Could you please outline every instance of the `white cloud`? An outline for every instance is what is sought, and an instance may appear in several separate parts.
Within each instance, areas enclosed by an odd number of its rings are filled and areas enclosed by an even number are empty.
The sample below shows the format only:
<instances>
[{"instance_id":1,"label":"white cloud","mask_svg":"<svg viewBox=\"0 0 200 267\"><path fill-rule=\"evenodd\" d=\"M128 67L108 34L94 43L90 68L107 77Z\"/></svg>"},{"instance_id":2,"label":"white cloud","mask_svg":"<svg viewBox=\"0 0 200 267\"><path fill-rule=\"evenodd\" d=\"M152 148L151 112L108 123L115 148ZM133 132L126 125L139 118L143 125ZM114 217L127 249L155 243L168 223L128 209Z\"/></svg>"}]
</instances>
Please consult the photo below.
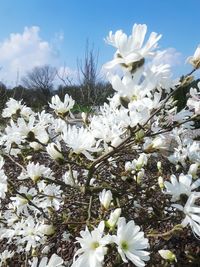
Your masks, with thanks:
<instances>
[{"instance_id":1,"label":"white cloud","mask_svg":"<svg viewBox=\"0 0 200 267\"><path fill-rule=\"evenodd\" d=\"M153 63L157 65L160 64L168 64L172 67L179 65L182 63L182 54L175 49L176 48L170 47L163 51L162 51L159 53L157 55L153 60Z\"/></svg>"},{"instance_id":2,"label":"white cloud","mask_svg":"<svg viewBox=\"0 0 200 267\"><path fill-rule=\"evenodd\" d=\"M6 84L15 85L25 73L33 68L33 67L48 64L50 64L54 66L58 66L59 62L57 50L55 49L55 45L52 46L48 41L43 40L40 36L40 28L36 26L30 27L25 27L23 33L11 33L7 39L0 42L0 65L1 69L0 74L0 80ZM60 39L60 42L63 38L63 34Z\"/></svg>"}]
</instances>

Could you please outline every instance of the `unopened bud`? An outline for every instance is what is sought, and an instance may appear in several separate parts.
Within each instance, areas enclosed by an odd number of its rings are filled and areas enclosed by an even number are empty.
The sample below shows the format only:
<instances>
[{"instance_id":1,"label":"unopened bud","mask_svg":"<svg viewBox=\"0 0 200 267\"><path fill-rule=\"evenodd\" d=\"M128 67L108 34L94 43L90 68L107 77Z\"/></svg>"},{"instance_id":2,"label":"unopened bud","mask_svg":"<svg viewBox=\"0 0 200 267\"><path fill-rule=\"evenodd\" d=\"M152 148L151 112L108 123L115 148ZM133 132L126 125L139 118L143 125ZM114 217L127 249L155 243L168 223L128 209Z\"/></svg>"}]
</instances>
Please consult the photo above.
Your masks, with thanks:
<instances>
[{"instance_id":1,"label":"unopened bud","mask_svg":"<svg viewBox=\"0 0 200 267\"><path fill-rule=\"evenodd\" d=\"M106 222L106 224L109 228L113 229L117 223L118 220L121 214L121 208L118 208L116 209L112 212L111 212L109 220Z\"/></svg>"},{"instance_id":2,"label":"unopened bud","mask_svg":"<svg viewBox=\"0 0 200 267\"><path fill-rule=\"evenodd\" d=\"M163 177L159 176L158 178L158 182L159 186L161 189L162 191L164 188L164 182Z\"/></svg>"},{"instance_id":3,"label":"unopened bud","mask_svg":"<svg viewBox=\"0 0 200 267\"><path fill-rule=\"evenodd\" d=\"M169 250L159 250L158 252L162 258L171 262L176 261L177 263L177 260L175 254Z\"/></svg>"}]
</instances>

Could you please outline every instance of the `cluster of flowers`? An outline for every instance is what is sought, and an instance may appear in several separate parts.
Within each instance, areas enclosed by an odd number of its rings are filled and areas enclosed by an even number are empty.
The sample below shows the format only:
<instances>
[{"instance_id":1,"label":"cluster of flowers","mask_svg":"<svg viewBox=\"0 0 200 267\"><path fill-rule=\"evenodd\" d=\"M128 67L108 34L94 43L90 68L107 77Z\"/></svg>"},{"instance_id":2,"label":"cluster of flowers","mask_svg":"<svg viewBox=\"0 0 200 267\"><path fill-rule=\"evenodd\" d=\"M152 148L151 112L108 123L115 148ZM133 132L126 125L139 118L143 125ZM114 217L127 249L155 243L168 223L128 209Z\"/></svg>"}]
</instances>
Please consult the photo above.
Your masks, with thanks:
<instances>
[{"instance_id":1,"label":"cluster of flowers","mask_svg":"<svg viewBox=\"0 0 200 267\"><path fill-rule=\"evenodd\" d=\"M147 26L134 24L132 34L128 36L120 30L115 33L111 32L105 41L116 48L114 58L103 67L107 70L107 76L116 93L110 98L108 103L99 108L99 112L88 117L82 114L82 125L77 125L71 110L74 105L74 100L67 94L63 101L57 96L53 96L49 106L53 112L49 113L44 111L36 113L22 102L11 99L7 102L1 117L8 118L8 123L0 135L1 156L0 161L0 192L1 204L0 239L6 241L6 247L0 255L0 266L4 266L8 260L18 254L26 254L28 258L28 265L34 267L53 267L58 266L87 267L100 267L104 264L105 256L115 251L124 263L132 262L136 266L144 266L146 261L150 260L149 242L141 228L131 218L127 223L120 202L120 197L114 200L112 188L108 189L108 182L105 187L96 174L103 174L102 170L105 163L113 168L117 169L117 157L124 157L123 170L120 174L121 182L125 183L132 179L132 183L141 188L142 195L145 195L143 180L146 176L145 169L151 156L156 156L160 154L165 157L176 167L178 174L172 174L167 180L162 171L162 165L159 161L157 165L158 171L157 183L160 187L160 194L171 196L170 203L164 212L171 212L174 216L180 211L183 219L179 226L183 228L189 225L195 235L200 237L200 206L197 201L200 197L200 180L197 175L200 168L200 143L185 135L186 132L194 127L194 121L200 114L200 94L196 88L190 88L190 95L185 108L178 112L173 97L175 92L192 81L192 75L185 75L181 81L173 81L169 65L160 63L166 52L158 50L158 42L161 36L153 32L145 43ZM82 194L87 193L91 196L98 191L102 212L90 223L90 206L88 210L88 217L85 221L86 228L80 232L80 237L76 238L79 248L75 253L73 262L66 262L57 254L48 255L52 245L47 240L57 232L55 219L56 211L65 217L66 195L74 193L73 189ZM195 70L200 67L200 47L198 47L194 55L188 58L188 62L192 64ZM132 200L137 209L143 208L136 196L132 191L126 200ZM54 162L57 168L63 168L59 178L51 168L51 164L46 165L44 160ZM166 259L176 260L175 255L167 250L160 250L160 255ZM138 153L134 159L127 159L125 154L119 154L124 150L126 154L128 148ZM69 241L69 236L74 234L64 231L62 237L63 242ZM7 165L12 164L17 168L12 173ZM173 140L175 148L171 149L169 145L169 140ZM113 190L120 194L120 187ZM117 175L113 174L112 180L117 179ZM36 154L42 155L38 160ZM10 248L16 246L15 252Z\"/></svg>"}]
</instances>

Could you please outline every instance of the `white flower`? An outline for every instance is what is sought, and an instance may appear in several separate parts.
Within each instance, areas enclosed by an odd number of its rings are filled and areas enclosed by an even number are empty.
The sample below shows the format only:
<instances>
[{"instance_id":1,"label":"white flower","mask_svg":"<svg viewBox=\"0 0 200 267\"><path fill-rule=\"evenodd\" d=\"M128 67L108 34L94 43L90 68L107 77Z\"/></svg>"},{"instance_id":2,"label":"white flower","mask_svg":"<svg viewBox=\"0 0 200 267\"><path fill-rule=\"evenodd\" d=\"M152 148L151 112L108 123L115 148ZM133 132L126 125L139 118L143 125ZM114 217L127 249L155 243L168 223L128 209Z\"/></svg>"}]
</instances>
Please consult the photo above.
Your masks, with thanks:
<instances>
[{"instance_id":1,"label":"white flower","mask_svg":"<svg viewBox=\"0 0 200 267\"><path fill-rule=\"evenodd\" d=\"M41 244L44 243L46 238L45 239L44 232L43 234L40 230L41 223L37 221L36 223L35 220L33 217L29 216L26 220L21 219L23 220L20 223L20 227L18 231L18 234L20 238L17 240L19 244L23 244L22 245L26 244L25 249L26 253L27 252L31 250L31 248L35 248Z\"/></svg>"},{"instance_id":2,"label":"white flower","mask_svg":"<svg viewBox=\"0 0 200 267\"><path fill-rule=\"evenodd\" d=\"M183 211L186 216L182 222L181 224L185 227L189 224L193 232L200 237L200 206L196 205L195 202L198 198L199 201L200 197L200 192L193 192L189 197L184 207L181 205L177 204L173 204L172 206L182 211Z\"/></svg>"},{"instance_id":3,"label":"white flower","mask_svg":"<svg viewBox=\"0 0 200 267\"><path fill-rule=\"evenodd\" d=\"M43 149L43 146L37 142L33 141L34 142L30 142L29 144L32 149L33 147L33 150L38 151Z\"/></svg>"},{"instance_id":4,"label":"white flower","mask_svg":"<svg viewBox=\"0 0 200 267\"><path fill-rule=\"evenodd\" d=\"M106 245L110 243L110 236L106 235L107 236L103 236L104 234L104 226L105 226L103 221L101 221L98 227L94 229L94 230L90 232L87 227L87 225L85 231L80 231L81 238L76 238L79 243L80 243L81 247L75 254L74 257L74 261L71 267L101 267L103 266L104 256L107 252L107 250ZM76 259L77 255L79 257Z\"/></svg>"},{"instance_id":5,"label":"white flower","mask_svg":"<svg viewBox=\"0 0 200 267\"><path fill-rule=\"evenodd\" d=\"M60 186L56 186L55 184L49 184L47 185L42 181L37 184L40 192L40 193L45 196L42 199L41 196L38 200L38 204L37 205L43 209L48 210L49 206L50 208L54 208L56 211L59 210L60 206L63 202L63 200L61 196L62 192L62 190L60 190Z\"/></svg>"},{"instance_id":6,"label":"white flower","mask_svg":"<svg viewBox=\"0 0 200 267\"><path fill-rule=\"evenodd\" d=\"M160 135L154 138L153 140L149 138L145 138L145 142L143 146L145 152L154 152L158 150L164 151L163 150L167 149L167 139L164 135L160 134Z\"/></svg>"},{"instance_id":7,"label":"white flower","mask_svg":"<svg viewBox=\"0 0 200 267\"><path fill-rule=\"evenodd\" d=\"M197 49L195 51L194 55L189 57L188 57L186 61L191 64L194 68L198 69L200 66L200 45L198 45Z\"/></svg>"},{"instance_id":8,"label":"white flower","mask_svg":"<svg viewBox=\"0 0 200 267\"><path fill-rule=\"evenodd\" d=\"M6 249L7 250L5 250L1 253L0 254L0 267L3 266L7 266L6 261L8 259L13 257L14 256L14 252L12 252Z\"/></svg>"},{"instance_id":9,"label":"white flower","mask_svg":"<svg viewBox=\"0 0 200 267\"><path fill-rule=\"evenodd\" d=\"M48 134L45 128L46 126L41 123L38 123L35 116L31 115L29 118L29 121L27 122L22 118L18 118L17 123L18 127L18 131L21 137L31 142L32 141L38 140L40 142L45 144L48 142L49 138Z\"/></svg>"},{"instance_id":10,"label":"white flower","mask_svg":"<svg viewBox=\"0 0 200 267\"><path fill-rule=\"evenodd\" d=\"M120 217L122 218L119 218L118 223L117 235L113 236L113 241L117 244L118 248L117 248L120 255L123 261L127 263L128 259L135 265L139 267L141 267L145 265L144 261L148 261L150 259L149 256L149 252L143 250L149 247L148 239L144 237L144 232L141 232L139 226L135 225L134 221L132 220L127 223L124 217Z\"/></svg>"},{"instance_id":11,"label":"white flower","mask_svg":"<svg viewBox=\"0 0 200 267\"><path fill-rule=\"evenodd\" d=\"M4 160L2 156L0 156L0 198L4 199L6 195L7 189L7 176L5 174L3 169L2 169L4 164Z\"/></svg>"},{"instance_id":12,"label":"white flower","mask_svg":"<svg viewBox=\"0 0 200 267\"><path fill-rule=\"evenodd\" d=\"M188 174L192 175L193 178L196 178L197 176L197 172L199 168L200 163L193 163L195 164L191 164L188 171Z\"/></svg>"},{"instance_id":13,"label":"white flower","mask_svg":"<svg viewBox=\"0 0 200 267\"><path fill-rule=\"evenodd\" d=\"M200 115L200 93L199 91L198 93L196 88L191 88L190 91L190 96L191 96L187 101L187 105L190 109L194 109L194 113L197 115ZM200 83L199 81L198 86L200 89Z\"/></svg>"},{"instance_id":14,"label":"white flower","mask_svg":"<svg viewBox=\"0 0 200 267\"><path fill-rule=\"evenodd\" d=\"M40 232L45 235L53 235L55 232L55 227L53 225L41 224L38 229L39 231Z\"/></svg>"},{"instance_id":15,"label":"white flower","mask_svg":"<svg viewBox=\"0 0 200 267\"><path fill-rule=\"evenodd\" d=\"M45 178L53 178L51 169L42 165L37 162L36 164L33 162L29 162L26 168L26 171L22 171L22 172L18 178L19 179L25 179L30 178L35 182L37 182L40 178L44 177Z\"/></svg>"},{"instance_id":16,"label":"white flower","mask_svg":"<svg viewBox=\"0 0 200 267\"><path fill-rule=\"evenodd\" d=\"M102 192L100 192L99 197L99 199L102 205L105 209L108 209L113 198L112 196L112 192L110 190L106 191L104 188Z\"/></svg>"},{"instance_id":17,"label":"white flower","mask_svg":"<svg viewBox=\"0 0 200 267\"><path fill-rule=\"evenodd\" d=\"M11 98L7 101L6 105L7 107L3 110L2 115L2 117L6 118L16 114L17 115L21 114L24 118L28 118L33 112L30 108L25 106L26 105L21 104L22 101L18 101L12 98Z\"/></svg>"},{"instance_id":18,"label":"white flower","mask_svg":"<svg viewBox=\"0 0 200 267\"><path fill-rule=\"evenodd\" d=\"M94 136L86 129L82 127L81 128L77 128L74 124L74 126L69 126L64 128L63 131L62 137L64 141L68 147L72 148L72 151L77 154L81 154L81 153L86 156L89 160L93 159L89 152L96 152L100 150L96 147L96 142Z\"/></svg>"},{"instance_id":19,"label":"white flower","mask_svg":"<svg viewBox=\"0 0 200 267\"><path fill-rule=\"evenodd\" d=\"M170 176L171 183L167 181L164 182L164 185L166 189L166 192L164 193L172 195L172 197L171 201L176 201L180 199L181 194L185 194L189 197L192 192L192 191L200 186L200 179L196 180L193 184L192 181L192 175L188 174L187 175L181 174L180 173L178 181L175 175L171 175L171 178Z\"/></svg>"},{"instance_id":20,"label":"white flower","mask_svg":"<svg viewBox=\"0 0 200 267\"><path fill-rule=\"evenodd\" d=\"M108 43L117 48L117 50L115 54L114 59L106 64L105 64L104 68L113 68L115 65L120 64L124 64L126 68L127 66L129 69L134 62L138 62L139 61L144 59L142 58L153 56L154 54L153 50L157 47L157 42L161 37L161 35L157 35L157 33L153 32L151 34L145 45L143 45L147 29L147 26L144 24L134 24L132 31L132 36L131 34L128 38L126 34L121 31L123 30L118 30L114 35L111 30L107 39L106 39Z\"/></svg>"},{"instance_id":21,"label":"white flower","mask_svg":"<svg viewBox=\"0 0 200 267\"><path fill-rule=\"evenodd\" d=\"M54 254L50 257L49 261L47 257L43 257L40 262L38 266L38 258L33 257L33 263L32 261L31 267L64 267L63 262L64 262L61 257L60 257L55 254Z\"/></svg>"},{"instance_id":22,"label":"white flower","mask_svg":"<svg viewBox=\"0 0 200 267\"><path fill-rule=\"evenodd\" d=\"M173 261L177 261L175 254L173 253L169 250L159 250L158 252L162 258L168 260L172 262Z\"/></svg>"},{"instance_id":23,"label":"white flower","mask_svg":"<svg viewBox=\"0 0 200 267\"><path fill-rule=\"evenodd\" d=\"M73 171L66 171L62 177L62 180L67 184L73 186L78 183L77 176L78 178L78 172L75 170L71 170Z\"/></svg>"},{"instance_id":24,"label":"white flower","mask_svg":"<svg viewBox=\"0 0 200 267\"><path fill-rule=\"evenodd\" d=\"M58 115L64 116L65 117L71 108L73 108L75 101L67 94L66 93L64 100L64 102L61 101L58 95L53 96L51 102L50 104L49 102L49 106L53 109L54 109L55 113Z\"/></svg>"},{"instance_id":25,"label":"white flower","mask_svg":"<svg viewBox=\"0 0 200 267\"><path fill-rule=\"evenodd\" d=\"M61 148L60 143L54 144L56 143L51 143L47 145L46 149L48 154L50 155L52 159L56 160L60 160L64 159L64 158L61 152Z\"/></svg>"},{"instance_id":26,"label":"white flower","mask_svg":"<svg viewBox=\"0 0 200 267\"><path fill-rule=\"evenodd\" d=\"M39 212L36 208L28 204L30 202L27 200L31 200L32 201L37 194L37 190L34 188L33 187L29 189L29 188L23 186L19 186L21 187L18 189L19 194L15 194L17 195L9 198L13 201L10 203L10 207L14 209L17 215L19 215L22 213L29 217L30 213L30 209L31 211L34 210L35 212ZM24 196L24 197L22 196L23 194Z\"/></svg>"}]
</instances>

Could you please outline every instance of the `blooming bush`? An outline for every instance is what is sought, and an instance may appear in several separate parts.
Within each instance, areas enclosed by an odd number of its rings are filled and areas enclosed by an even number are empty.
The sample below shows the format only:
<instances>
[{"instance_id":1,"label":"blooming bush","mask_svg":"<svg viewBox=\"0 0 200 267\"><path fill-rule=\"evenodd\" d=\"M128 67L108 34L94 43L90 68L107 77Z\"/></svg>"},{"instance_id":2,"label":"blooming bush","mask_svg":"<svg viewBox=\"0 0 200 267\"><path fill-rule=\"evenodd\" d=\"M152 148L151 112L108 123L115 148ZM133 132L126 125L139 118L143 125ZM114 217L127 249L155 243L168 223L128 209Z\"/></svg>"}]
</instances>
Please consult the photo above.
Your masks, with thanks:
<instances>
[{"instance_id":1,"label":"blooming bush","mask_svg":"<svg viewBox=\"0 0 200 267\"><path fill-rule=\"evenodd\" d=\"M0 266L27 266L38 267L70 266L74 267L129 266L166 266L174 261L181 265L191 263L195 265L199 260L200 216L200 179L199 175L200 157L200 144L198 140L194 141L187 133L193 129L195 120L199 119L200 109L199 92L196 88L191 88L187 106L178 112L173 97L176 92L193 81L192 73L199 68L199 46L193 57L188 58L194 69L180 80L173 81L169 65L161 63L166 51L158 51L158 42L161 36L153 32L145 42L147 26L134 24L131 36L128 36L120 30L115 33L110 32L106 41L117 49L112 60L103 66L107 71L107 76L115 91L114 96L93 115L82 114L83 121L78 123L71 111L74 105L74 100L66 94L63 102L58 96L54 96L49 106L52 112L48 113L44 111L37 114L22 102L10 98L1 114L8 121L0 136L1 153L0 160L0 194L1 204L0 237L1 242L0 255Z\"/></svg>"}]
</instances>

